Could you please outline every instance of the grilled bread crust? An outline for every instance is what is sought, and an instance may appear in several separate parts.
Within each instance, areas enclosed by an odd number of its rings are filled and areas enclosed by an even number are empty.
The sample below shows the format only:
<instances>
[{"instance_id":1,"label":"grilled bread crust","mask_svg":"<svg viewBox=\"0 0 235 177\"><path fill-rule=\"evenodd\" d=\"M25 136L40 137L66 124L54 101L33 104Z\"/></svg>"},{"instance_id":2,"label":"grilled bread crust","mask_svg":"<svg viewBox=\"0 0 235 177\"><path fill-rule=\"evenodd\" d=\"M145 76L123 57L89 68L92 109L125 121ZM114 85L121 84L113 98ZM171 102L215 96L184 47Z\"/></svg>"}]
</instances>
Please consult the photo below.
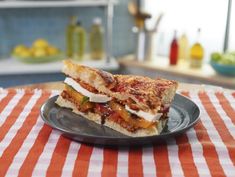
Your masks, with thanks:
<instances>
[{"instance_id":1,"label":"grilled bread crust","mask_svg":"<svg viewBox=\"0 0 235 177\"><path fill-rule=\"evenodd\" d=\"M113 96L122 100L124 96L134 101L133 105L132 103L133 109L136 105L137 107L141 106L142 110L151 111L155 110L154 113L159 110L161 105L170 104L175 94L177 87L177 82L163 79L158 79L154 80L150 78L141 76L127 75L116 75L114 76L116 79L117 83L114 89L113 90Z\"/></svg>"},{"instance_id":2,"label":"grilled bread crust","mask_svg":"<svg viewBox=\"0 0 235 177\"><path fill-rule=\"evenodd\" d=\"M75 79L78 79L86 83L95 88L99 91L104 91L111 89L116 86L116 81L112 74L101 70L96 69L81 65L78 65L74 63L70 60L64 60L63 63L64 63L62 71L63 72L67 75Z\"/></svg>"},{"instance_id":3,"label":"grilled bread crust","mask_svg":"<svg viewBox=\"0 0 235 177\"><path fill-rule=\"evenodd\" d=\"M119 101L129 105L132 109L141 110L154 113L158 112L161 108L162 105L170 104L175 94L178 84L176 81L172 81L163 79L156 79L156 80L146 77L141 76L125 75L113 75L107 72L76 64L69 60L64 60L64 67L62 71L71 78L83 81L84 82L95 88L98 92L103 93L111 97L115 98Z\"/></svg>"}]
</instances>

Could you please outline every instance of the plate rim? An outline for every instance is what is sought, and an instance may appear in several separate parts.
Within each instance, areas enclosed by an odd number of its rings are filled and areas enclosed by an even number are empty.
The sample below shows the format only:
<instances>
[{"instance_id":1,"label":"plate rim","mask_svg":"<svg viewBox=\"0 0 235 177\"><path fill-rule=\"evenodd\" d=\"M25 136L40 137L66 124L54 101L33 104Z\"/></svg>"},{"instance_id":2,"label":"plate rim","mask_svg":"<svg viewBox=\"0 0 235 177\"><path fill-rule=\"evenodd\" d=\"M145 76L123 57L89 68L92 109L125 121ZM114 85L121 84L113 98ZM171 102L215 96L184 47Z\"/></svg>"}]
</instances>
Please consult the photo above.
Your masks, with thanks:
<instances>
[{"instance_id":1,"label":"plate rim","mask_svg":"<svg viewBox=\"0 0 235 177\"><path fill-rule=\"evenodd\" d=\"M199 106L194 101L187 97L183 95L176 93L177 96L183 97L193 103L196 107L198 111L198 115L193 122L191 122L185 127L184 127L181 129L168 133L161 134L148 136L133 137L125 135L123 137L107 136L102 136L96 135L96 136L85 133L81 134L78 134L62 128L60 127L54 126L54 124L53 124L44 117L43 112L44 108L49 101L50 100L54 99L59 96L57 95L53 96L50 98L45 102L43 104L40 109L40 116L44 122L45 123L49 126L62 132L63 133L72 135L77 136L79 136L83 138L93 138L109 140L118 140L120 139L124 141L129 140L139 140L147 138L153 139L151 138L163 138L169 136L173 137L172 136L184 133L184 132L192 127L197 123L199 122L201 115L201 111ZM72 112L72 111L70 112L74 114L76 114ZM82 117L84 116L80 115L78 115ZM97 125L99 125L98 123ZM114 129L113 131L115 131Z\"/></svg>"}]
</instances>

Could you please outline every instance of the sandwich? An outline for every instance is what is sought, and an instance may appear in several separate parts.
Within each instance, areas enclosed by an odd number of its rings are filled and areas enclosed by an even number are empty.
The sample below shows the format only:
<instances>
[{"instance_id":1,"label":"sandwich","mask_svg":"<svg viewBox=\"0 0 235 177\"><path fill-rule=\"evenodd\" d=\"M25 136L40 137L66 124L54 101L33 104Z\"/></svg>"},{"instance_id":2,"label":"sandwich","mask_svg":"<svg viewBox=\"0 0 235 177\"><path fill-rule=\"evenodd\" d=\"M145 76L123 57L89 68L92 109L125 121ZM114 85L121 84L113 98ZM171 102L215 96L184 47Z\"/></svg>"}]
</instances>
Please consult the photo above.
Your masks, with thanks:
<instances>
[{"instance_id":1,"label":"sandwich","mask_svg":"<svg viewBox=\"0 0 235 177\"><path fill-rule=\"evenodd\" d=\"M69 60L65 60L62 71L66 76L64 83L64 89L56 101L56 104L61 107L70 108L75 113L81 115L85 118L112 129L128 136L136 137L158 135L163 129L167 122L170 105L173 100L178 85L177 81L173 81L159 78L160 79L152 79L144 76L124 75L116 75L100 70L77 64L76 64Z\"/></svg>"}]
</instances>

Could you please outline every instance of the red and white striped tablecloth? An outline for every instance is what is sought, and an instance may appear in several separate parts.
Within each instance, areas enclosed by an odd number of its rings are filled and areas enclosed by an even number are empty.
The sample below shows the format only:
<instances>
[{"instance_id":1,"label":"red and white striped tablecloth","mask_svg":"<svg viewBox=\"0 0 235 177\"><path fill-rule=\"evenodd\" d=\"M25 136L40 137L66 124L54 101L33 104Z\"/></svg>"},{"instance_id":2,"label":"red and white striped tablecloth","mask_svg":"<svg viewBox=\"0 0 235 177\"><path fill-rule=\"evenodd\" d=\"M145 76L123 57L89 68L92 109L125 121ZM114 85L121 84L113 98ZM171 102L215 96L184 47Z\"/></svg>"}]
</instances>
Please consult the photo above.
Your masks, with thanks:
<instances>
[{"instance_id":1,"label":"red and white striped tablecloth","mask_svg":"<svg viewBox=\"0 0 235 177\"><path fill-rule=\"evenodd\" d=\"M0 177L7 176L42 176L55 177L59 176L68 177L72 176L77 177L89 176L91 177L108 176L106 177L118 176L123 177L127 176L134 177L143 176L147 177L158 176L186 176L190 177L199 176L235 176L235 92L216 92L208 91L199 93L195 91L181 93L189 97L197 103L201 110L201 119L199 123L181 136L176 138L168 139L166 143L161 145L142 148L126 148L112 149L89 146L72 141L63 137L60 132L55 130L44 124L39 114L39 107L49 98L57 93L53 91L50 92L41 90L27 91L29 90L0 90Z\"/></svg>"}]
</instances>

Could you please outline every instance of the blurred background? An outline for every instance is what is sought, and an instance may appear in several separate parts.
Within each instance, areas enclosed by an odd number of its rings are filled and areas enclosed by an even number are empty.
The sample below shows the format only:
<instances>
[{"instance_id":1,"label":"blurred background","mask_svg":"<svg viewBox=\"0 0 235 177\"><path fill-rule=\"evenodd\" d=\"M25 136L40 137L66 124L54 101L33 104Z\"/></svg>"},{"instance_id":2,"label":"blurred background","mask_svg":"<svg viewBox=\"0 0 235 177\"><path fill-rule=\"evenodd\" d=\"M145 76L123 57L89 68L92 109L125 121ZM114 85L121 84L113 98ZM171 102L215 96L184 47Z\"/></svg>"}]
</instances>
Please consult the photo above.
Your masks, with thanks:
<instances>
[{"instance_id":1,"label":"blurred background","mask_svg":"<svg viewBox=\"0 0 235 177\"><path fill-rule=\"evenodd\" d=\"M235 4L230 0L104 0L88 0L32 1L6 0L0 2L0 86L5 87L53 81L62 81L64 77L60 72L63 59L73 59L75 62L116 73L145 75L153 78L160 77L191 83L208 84L230 88L235 88L235 19Z\"/></svg>"}]
</instances>

